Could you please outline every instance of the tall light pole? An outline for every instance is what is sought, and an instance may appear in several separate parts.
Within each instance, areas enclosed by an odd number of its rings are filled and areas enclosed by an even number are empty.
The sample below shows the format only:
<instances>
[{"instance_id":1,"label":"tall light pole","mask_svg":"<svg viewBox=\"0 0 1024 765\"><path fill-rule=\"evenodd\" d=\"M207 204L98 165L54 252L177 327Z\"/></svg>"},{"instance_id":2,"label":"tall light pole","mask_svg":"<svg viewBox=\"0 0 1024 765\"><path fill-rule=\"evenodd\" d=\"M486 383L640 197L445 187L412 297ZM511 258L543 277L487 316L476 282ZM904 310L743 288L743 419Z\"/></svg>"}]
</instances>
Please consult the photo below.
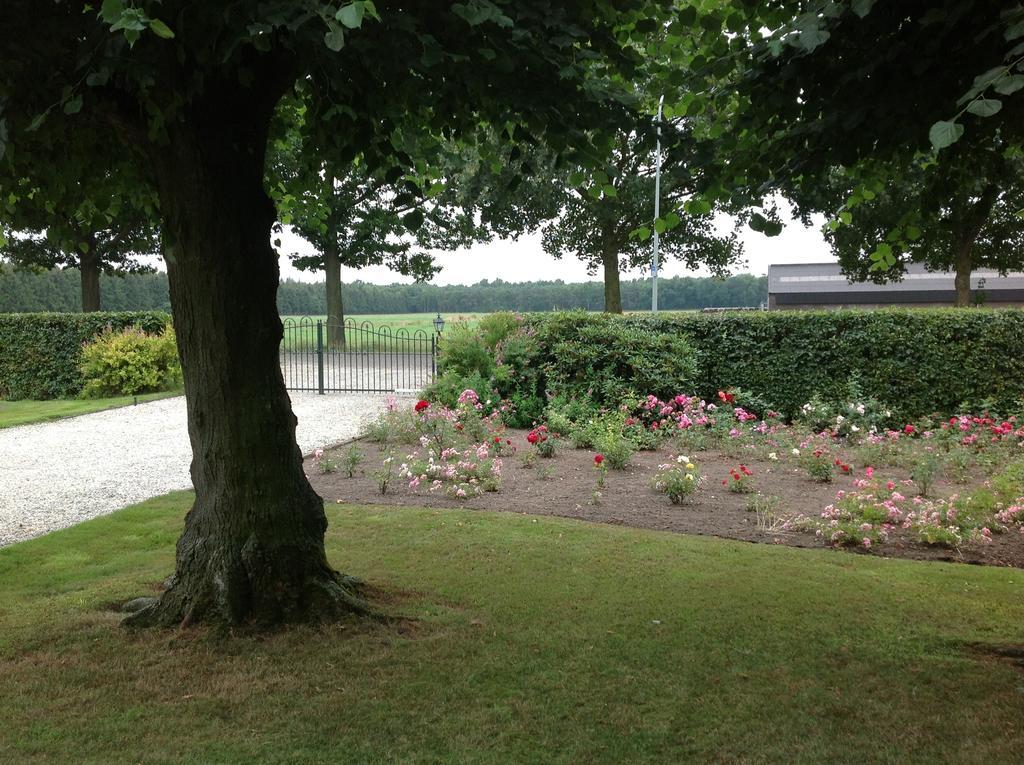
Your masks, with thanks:
<instances>
[{"instance_id":1,"label":"tall light pole","mask_svg":"<svg viewBox=\"0 0 1024 765\"><path fill-rule=\"evenodd\" d=\"M651 264L652 288L652 313L658 313L658 279L659 257L659 235L657 227L657 222L660 216L660 182L661 160L661 125L664 96L662 95L659 100L657 119L656 163L655 184L654 217L655 221L653 237L653 252Z\"/></svg>"}]
</instances>

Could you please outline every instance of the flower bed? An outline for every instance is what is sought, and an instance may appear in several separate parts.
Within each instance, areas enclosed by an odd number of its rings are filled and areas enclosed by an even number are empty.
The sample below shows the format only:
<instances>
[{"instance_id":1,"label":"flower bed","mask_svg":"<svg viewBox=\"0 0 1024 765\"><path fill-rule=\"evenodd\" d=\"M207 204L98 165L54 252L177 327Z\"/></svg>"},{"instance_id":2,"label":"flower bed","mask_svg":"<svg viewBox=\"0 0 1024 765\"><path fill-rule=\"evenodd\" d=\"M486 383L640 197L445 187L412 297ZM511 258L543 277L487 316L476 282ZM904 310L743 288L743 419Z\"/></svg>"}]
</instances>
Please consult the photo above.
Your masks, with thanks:
<instances>
[{"instance_id":1,"label":"flower bed","mask_svg":"<svg viewBox=\"0 0 1024 765\"><path fill-rule=\"evenodd\" d=\"M426 401L406 409L390 408L358 448L367 453L363 468L354 472L321 470L330 452L317 458L308 471L316 489L329 501L449 506L462 504L479 509L568 516L597 521L798 546L827 546L888 555L1024 566L1024 430L1016 418L972 415L883 426L859 422L856 402L836 425L814 433L801 423L787 425L767 410L761 418L742 391L722 391L712 403L681 394L666 402L651 396L615 411L584 412L575 419L557 414L527 430L509 430L502 424L508 403L481 399L467 390L452 408Z\"/></svg>"}]
</instances>

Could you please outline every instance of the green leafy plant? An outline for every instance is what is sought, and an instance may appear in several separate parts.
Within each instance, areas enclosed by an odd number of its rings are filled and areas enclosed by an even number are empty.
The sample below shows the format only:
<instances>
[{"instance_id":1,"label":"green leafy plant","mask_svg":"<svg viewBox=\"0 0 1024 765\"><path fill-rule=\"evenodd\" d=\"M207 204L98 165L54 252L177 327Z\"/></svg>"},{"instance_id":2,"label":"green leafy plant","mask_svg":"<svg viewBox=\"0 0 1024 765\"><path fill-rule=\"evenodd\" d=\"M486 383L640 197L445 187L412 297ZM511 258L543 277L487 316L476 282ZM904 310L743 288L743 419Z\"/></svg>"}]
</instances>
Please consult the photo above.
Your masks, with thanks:
<instances>
[{"instance_id":1,"label":"green leafy plant","mask_svg":"<svg viewBox=\"0 0 1024 765\"><path fill-rule=\"evenodd\" d=\"M376 471L374 475L377 481L378 491L382 496L387 494L391 486L392 481L395 475L395 454L393 450L389 449L385 453L381 468Z\"/></svg>"},{"instance_id":2,"label":"green leafy plant","mask_svg":"<svg viewBox=\"0 0 1024 765\"><path fill-rule=\"evenodd\" d=\"M140 329L130 327L120 330L105 330L82 348L81 371L85 382L81 396L90 398L119 395L130 395L168 390L179 387L183 381L173 329L167 328L162 334L149 334Z\"/></svg>"},{"instance_id":3,"label":"green leafy plant","mask_svg":"<svg viewBox=\"0 0 1024 765\"><path fill-rule=\"evenodd\" d=\"M941 468L941 461L937 455L933 452L926 452L918 457L911 471L910 477L914 482L921 496L928 496L934 483L934 481Z\"/></svg>"},{"instance_id":4,"label":"green leafy plant","mask_svg":"<svg viewBox=\"0 0 1024 765\"><path fill-rule=\"evenodd\" d=\"M747 501L746 510L755 514L757 531L764 533L775 533L781 530L786 519L779 511L781 501L777 496L765 495L758 493L751 496Z\"/></svg>"},{"instance_id":5,"label":"green leafy plant","mask_svg":"<svg viewBox=\"0 0 1024 765\"><path fill-rule=\"evenodd\" d=\"M324 451L324 449L319 448L314 451L312 463L321 474L329 474L334 472L338 469L338 465L331 456Z\"/></svg>"},{"instance_id":6,"label":"green leafy plant","mask_svg":"<svg viewBox=\"0 0 1024 765\"><path fill-rule=\"evenodd\" d=\"M342 464L344 465L347 478L353 478L359 466L364 460L364 454L356 444L351 444L342 457Z\"/></svg>"},{"instance_id":7,"label":"green leafy plant","mask_svg":"<svg viewBox=\"0 0 1024 765\"><path fill-rule=\"evenodd\" d=\"M540 425L529 432L526 439L534 448L539 456L546 459L553 458L557 452L557 436L549 431L546 425Z\"/></svg>"},{"instance_id":8,"label":"green leafy plant","mask_svg":"<svg viewBox=\"0 0 1024 765\"><path fill-rule=\"evenodd\" d=\"M634 442L624 435L618 427L615 418L607 419L603 429L594 441L594 448L604 455L605 461L612 470L623 470L627 468L636 450Z\"/></svg>"},{"instance_id":9,"label":"green leafy plant","mask_svg":"<svg viewBox=\"0 0 1024 765\"><path fill-rule=\"evenodd\" d=\"M754 491L751 480L753 473L745 464L740 464L735 468L731 468L729 472L729 478L722 481L723 485L727 486L728 490L733 493L737 493L746 494Z\"/></svg>"},{"instance_id":10,"label":"green leafy plant","mask_svg":"<svg viewBox=\"0 0 1024 765\"><path fill-rule=\"evenodd\" d=\"M827 452L820 449L812 450L806 450L801 453L799 459L800 464L812 480L821 483L830 483L834 477L835 463Z\"/></svg>"},{"instance_id":11,"label":"green leafy plant","mask_svg":"<svg viewBox=\"0 0 1024 765\"><path fill-rule=\"evenodd\" d=\"M695 492L701 481L701 476L698 466L686 455L679 455L671 462L660 465L652 483L654 489L665 494L672 505L681 505Z\"/></svg>"},{"instance_id":12,"label":"green leafy plant","mask_svg":"<svg viewBox=\"0 0 1024 765\"><path fill-rule=\"evenodd\" d=\"M465 322L457 322L451 324L445 331L438 350L438 369L444 374L453 372L465 378L475 376L485 379L490 377L494 368L494 360L492 349L487 346L483 335L479 329Z\"/></svg>"}]
</instances>

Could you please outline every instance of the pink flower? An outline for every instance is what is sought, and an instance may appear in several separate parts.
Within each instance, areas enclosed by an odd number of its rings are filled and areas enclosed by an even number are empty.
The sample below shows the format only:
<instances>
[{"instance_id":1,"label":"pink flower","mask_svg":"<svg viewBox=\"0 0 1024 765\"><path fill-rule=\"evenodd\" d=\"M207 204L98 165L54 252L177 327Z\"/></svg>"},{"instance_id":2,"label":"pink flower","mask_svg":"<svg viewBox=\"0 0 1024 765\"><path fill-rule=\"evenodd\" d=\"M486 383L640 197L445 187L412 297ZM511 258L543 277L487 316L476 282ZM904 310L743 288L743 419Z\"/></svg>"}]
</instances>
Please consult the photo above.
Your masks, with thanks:
<instances>
[{"instance_id":1,"label":"pink flower","mask_svg":"<svg viewBox=\"0 0 1024 765\"><path fill-rule=\"evenodd\" d=\"M869 479L873 478L874 472L874 471L873 467L869 466L865 469L865 474L868 479Z\"/></svg>"},{"instance_id":2,"label":"pink flower","mask_svg":"<svg viewBox=\"0 0 1024 765\"><path fill-rule=\"evenodd\" d=\"M864 537L862 540L862 544L865 549L870 549L872 545L872 540L868 537Z\"/></svg>"}]
</instances>

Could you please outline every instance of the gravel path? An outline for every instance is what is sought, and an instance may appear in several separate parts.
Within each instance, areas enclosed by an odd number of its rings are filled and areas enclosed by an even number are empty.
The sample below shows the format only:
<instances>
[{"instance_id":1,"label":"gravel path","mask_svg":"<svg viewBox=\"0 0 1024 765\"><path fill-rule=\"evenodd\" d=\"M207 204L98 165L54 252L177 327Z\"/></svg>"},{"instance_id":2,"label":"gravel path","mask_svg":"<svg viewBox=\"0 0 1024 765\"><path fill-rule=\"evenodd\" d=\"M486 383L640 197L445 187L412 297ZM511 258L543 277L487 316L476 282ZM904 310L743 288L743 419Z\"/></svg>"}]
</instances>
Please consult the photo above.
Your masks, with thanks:
<instances>
[{"instance_id":1,"label":"gravel path","mask_svg":"<svg viewBox=\"0 0 1024 765\"><path fill-rule=\"evenodd\" d=\"M57 530L173 490L191 488L189 473L191 450L187 435L185 402L183 396L51 422L0 430L0 546ZM387 394L317 394L291 392L293 407L298 420L297 438L304 455L318 447L340 443L358 435L365 424L382 410Z\"/></svg>"}]
</instances>

